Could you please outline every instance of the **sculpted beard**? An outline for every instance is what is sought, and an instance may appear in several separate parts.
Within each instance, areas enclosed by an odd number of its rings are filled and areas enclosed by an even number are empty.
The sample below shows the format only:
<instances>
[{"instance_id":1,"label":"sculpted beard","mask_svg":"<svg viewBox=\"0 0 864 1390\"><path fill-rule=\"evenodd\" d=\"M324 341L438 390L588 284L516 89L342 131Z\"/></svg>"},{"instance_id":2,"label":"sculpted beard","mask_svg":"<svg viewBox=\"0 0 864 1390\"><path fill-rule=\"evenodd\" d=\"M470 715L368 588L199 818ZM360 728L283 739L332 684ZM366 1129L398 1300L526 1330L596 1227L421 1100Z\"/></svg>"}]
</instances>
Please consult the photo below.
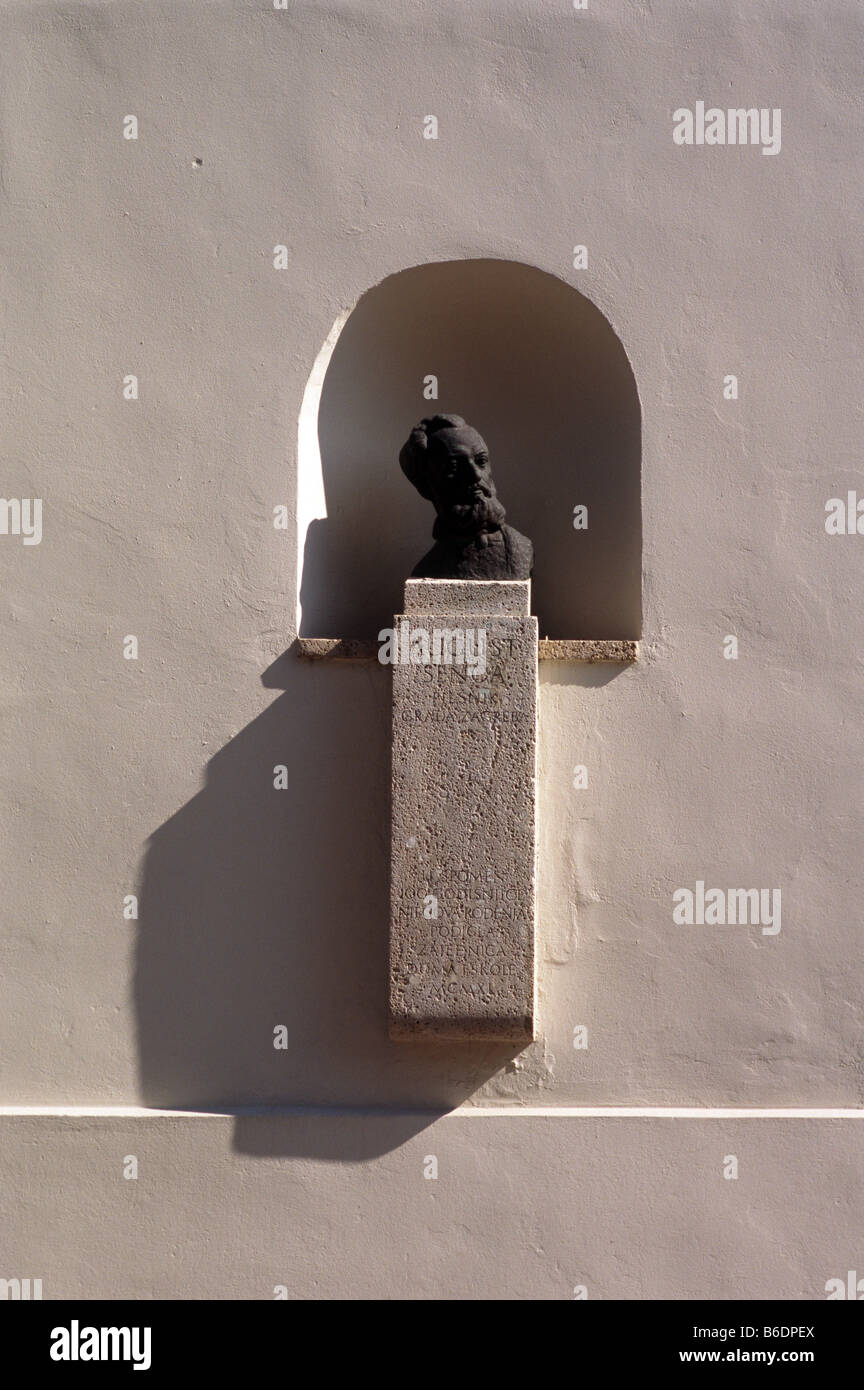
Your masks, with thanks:
<instances>
[{"instance_id":1,"label":"sculpted beard","mask_svg":"<svg viewBox=\"0 0 864 1390\"><path fill-rule=\"evenodd\" d=\"M463 503L449 502L441 517L450 529L462 532L474 532L496 528L502 525L506 514L505 509L495 495L481 488L469 501Z\"/></svg>"}]
</instances>

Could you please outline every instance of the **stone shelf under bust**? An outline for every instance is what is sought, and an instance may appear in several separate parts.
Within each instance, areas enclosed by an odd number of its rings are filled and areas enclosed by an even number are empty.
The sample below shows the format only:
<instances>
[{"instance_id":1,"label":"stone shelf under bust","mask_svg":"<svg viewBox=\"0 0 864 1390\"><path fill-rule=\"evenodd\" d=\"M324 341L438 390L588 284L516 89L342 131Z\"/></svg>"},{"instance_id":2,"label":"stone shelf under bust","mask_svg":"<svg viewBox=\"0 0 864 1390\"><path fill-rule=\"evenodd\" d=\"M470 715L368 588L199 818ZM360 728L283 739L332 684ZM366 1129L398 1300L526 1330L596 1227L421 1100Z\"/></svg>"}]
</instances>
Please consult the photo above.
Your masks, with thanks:
<instances>
[{"instance_id":1,"label":"stone shelf under bust","mask_svg":"<svg viewBox=\"0 0 864 1390\"><path fill-rule=\"evenodd\" d=\"M603 663L632 664L638 660L639 642L631 639L539 639L538 660L589 664ZM373 661L377 659L379 643L373 639L296 637L293 649L297 656L309 660L346 661Z\"/></svg>"}]
</instances>

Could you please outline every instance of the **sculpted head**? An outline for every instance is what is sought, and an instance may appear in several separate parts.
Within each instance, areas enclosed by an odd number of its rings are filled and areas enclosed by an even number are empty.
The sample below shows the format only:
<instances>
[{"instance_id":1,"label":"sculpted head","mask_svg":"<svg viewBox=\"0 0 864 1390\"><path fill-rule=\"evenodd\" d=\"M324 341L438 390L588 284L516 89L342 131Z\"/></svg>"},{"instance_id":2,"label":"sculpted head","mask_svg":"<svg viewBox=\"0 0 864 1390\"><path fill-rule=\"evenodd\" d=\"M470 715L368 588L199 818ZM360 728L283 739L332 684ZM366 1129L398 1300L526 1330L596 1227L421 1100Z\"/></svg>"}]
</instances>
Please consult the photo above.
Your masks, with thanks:
<instances>
[{"instance_id":1,"label":"sculpted head","mask_svg":"<svg viewBox=\"0 0 864 1390\"><path fill-rule=\"evenodd\" d=\"M412 431L400 453L400 464L405 474L424 498L433 502L437 514L459 530L480 530L488 526L501 526L506 513L498 500L490 467L488 450L483 438L458 415L441 415L422 420Z\"/></svg>"}]
</instances>

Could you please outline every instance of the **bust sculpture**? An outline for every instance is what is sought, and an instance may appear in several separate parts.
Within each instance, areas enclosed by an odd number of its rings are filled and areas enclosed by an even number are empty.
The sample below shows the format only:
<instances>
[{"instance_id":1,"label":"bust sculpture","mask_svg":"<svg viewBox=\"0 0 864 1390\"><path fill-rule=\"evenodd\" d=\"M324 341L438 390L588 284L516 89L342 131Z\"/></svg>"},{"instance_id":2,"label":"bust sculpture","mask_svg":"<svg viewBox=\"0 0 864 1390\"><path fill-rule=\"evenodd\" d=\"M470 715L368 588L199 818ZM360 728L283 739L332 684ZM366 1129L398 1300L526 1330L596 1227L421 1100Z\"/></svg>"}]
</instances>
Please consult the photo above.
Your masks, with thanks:
<instances>
[{"instance_id":1,"label":"bust sculpture","mask_svg":"<svg viewBox=\"0 0 864 1390\"><path fill-rule=\"evenodd\" d=\"M437 515L433 529L434 545L412 570L412 578L479 580L529 580L533 564L533 547L530 540L505 523L505 510L498 499L490 467L488 450L483 438L458 415L439 415L418 422L399 454L402 470L423 498L433 502Z\"/></svg>"}]
</instances>

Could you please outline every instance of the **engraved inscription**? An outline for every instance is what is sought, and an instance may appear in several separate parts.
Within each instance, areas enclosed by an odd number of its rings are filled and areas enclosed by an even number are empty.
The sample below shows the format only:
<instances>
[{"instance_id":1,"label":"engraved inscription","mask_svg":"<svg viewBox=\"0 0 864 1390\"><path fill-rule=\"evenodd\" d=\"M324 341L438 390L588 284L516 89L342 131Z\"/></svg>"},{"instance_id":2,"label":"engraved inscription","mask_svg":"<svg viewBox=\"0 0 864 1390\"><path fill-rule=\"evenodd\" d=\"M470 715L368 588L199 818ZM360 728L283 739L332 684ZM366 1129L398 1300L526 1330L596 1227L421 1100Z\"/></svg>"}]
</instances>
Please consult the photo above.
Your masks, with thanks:
<instances>
[{"instance_id":1,"label":"engraved inscription","mask_svg":"<svg viewBox=\"0 0 864 1390\"><path fill-rule=\"evenodd\" d=\"M534 891L537 621L527 616L524 592L512 616L499 610L507 596L496 592L497 611L481 619L487 631L486 668L481 678L455 665L402 665L393 667L393 768L391 898L391 1031L397 1038L411 1035L520 1038L532 1037L534 1001ZM418 612L416 592L411 624L455 626L461 615ZM479 626L476 590L463 621ZM423 908L431 898L436 904L434 917Z\"/></svg>"}]
</instances>

